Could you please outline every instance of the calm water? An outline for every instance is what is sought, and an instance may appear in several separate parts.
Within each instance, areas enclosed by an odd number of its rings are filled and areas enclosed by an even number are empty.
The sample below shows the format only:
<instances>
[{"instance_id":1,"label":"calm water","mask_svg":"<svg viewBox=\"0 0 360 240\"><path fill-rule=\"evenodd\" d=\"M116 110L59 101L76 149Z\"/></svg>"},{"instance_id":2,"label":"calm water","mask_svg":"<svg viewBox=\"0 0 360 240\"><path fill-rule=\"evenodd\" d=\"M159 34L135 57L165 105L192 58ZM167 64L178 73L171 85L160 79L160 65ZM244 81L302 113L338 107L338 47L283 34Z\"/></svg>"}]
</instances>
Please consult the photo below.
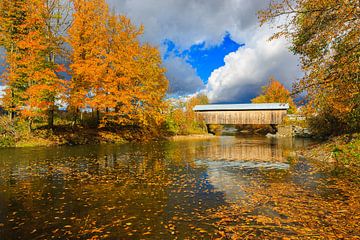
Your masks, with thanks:
<instances>
[{"instance_id":1,"label":"calm water","mask_svg":"<svg viewBox=\"0 0 360 240\"><path fill-rule=\"evenodd\" d=\"M249 192L250 187L271 186L275 184L298 186L317 196L330 196L341 200L344 196L332 188L327 188L323 183L328 178L327 174L314 172L312 164L295 156L294 150L302 148L312 143L305 140L292 141L288 140L279 141L263 138L246 138L223 137L210 140L190 140L174 142L155 142L147 144L107 145L46 148L0 149L0 239L87 239L91 238L128 239L209 239L218 235L217 218L211 216L218 213L222 208L236 204L255 203L255 195ZM264 212L258 211L254 215L260 215Z\"/></svg>"}]
</instances>

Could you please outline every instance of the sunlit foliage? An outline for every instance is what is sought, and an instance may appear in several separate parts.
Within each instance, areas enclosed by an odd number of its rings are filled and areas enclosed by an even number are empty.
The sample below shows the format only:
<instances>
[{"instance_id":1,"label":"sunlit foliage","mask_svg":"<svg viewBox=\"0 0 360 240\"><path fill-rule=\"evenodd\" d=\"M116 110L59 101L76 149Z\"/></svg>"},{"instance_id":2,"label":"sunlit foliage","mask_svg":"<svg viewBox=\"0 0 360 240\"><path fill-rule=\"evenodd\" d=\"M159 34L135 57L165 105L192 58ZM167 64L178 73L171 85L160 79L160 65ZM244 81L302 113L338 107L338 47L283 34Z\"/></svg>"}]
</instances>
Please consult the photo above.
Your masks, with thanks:
<instances>
[{"instance_id":1,"label":"sunlit foliage","mask_svg":"<svg viewBox=\"0 0 360 240\"><path fill-rule=\"evenodd\" d=\"M184 102L180 101L175 104L170 102L170 107L168 111L166 122L166 128L169 133L175 135L186 135L193 134L206 133L207 129L205 123L200 120L202 119L197 119L195 113L192 109L197 105L203 105L209 103L207 96L203 94L199 94L191 98Z\"/></svg>"},{"instance_id":2,"label":"sunlit foliage","mask_svg":"<svg viewBox=\"0 0 360 240\"><path fill-rule=\"evenodd\" d=\"M47 5L48 1L41 0L31 1L1 1L1 27L0 31L1 37L1 45L6 49L6 61L7 67L5 72L2 77L4 83L8 86L6 89L6 94L3 100L5 108L10 112L13 118L16 112L23 118L28 120L30 129L31 129L31 124L35 118L46 117L49 110L54 108L54 103L57 97L62 90L63 82L56 73L59 68L52 57L58 47L48 20L52 18L52 14Z\"/></svg>"},{"instance_id":3,"label":"sunlit foliage","mask_svg":"<svg viewBox=\"0 0 360 240\"><path fill-rule=\"evenodd\" d=\"M54 113L60 100L72 116L73 124L81 124L85 125L83 117L85 112L91 112L96 126L103 127L130 128L140 132L145 136L151 136L158 135L165 118L166 105L163 100L166 93L168 84L159 51L148 44L140 42L139 38L143 31L142 27L135 27L127 17L117 15L111 12L105 0L83 0L63 1L59 0L13 1L5 0L0 2L0 46L5 49L6 65L6 70L2 77L3 83L7 86L5 95L3 99L4 107L10 114L11 119L19 117L27 121L31 130L33 121L43 122L47 118L48 127L53 127ZM62 79L63 72L72 77L67 81ZM57 62L68 62L69 68Z\"/></svg>"},{"instance_id":4,"label":"sunlit foliage","mask_svg":"<svg viewBox=\"0 0 360 240\"><path fill-rule=\"evenodd\" d=\"M292 51L301 56L301 65L306 75L295 85L294 93L307 92L307 101L313 112L317 112L325 122L330 121L335 124L329 124L327 131L339 134L340 130L350 132L360 130L359 120L360 116L360 66L359 62L360 56L360 46L359 11L360 5L359 1L347 0L301 0L291 1L287 0L277 1L272 0L268 9L260 13L260 19L262 23L274 20L280 17L284 24L280 26L280 31L273 37L286 36L292 41ZM332 129L335 125L341 127Z\"/></svg>"},{"instance_id":5,"label":"sunlit foliage","mask_svg":"<svg viewBox=\"0 0 360 240\"><path fill-rule=\"evenodd\" d=\"M74 4L75 11L73 24L69 31L69 42L73 50L71 68L73 76L69 90L69 107L77 115L83 108L90 108L96 112L98 122L103 126L131 126L156 133L164 120L163 114L165 106L163 102L167 88L168 83L164 74L165 70L161 66L161 58L157 49L147 44L141 44L138 39L142 32L142 28L135 27L128 18L110 13L105 0L94 0L90 1L76 0Z\"/></svg>"},{"instance_id":6,"label":"sunlit foliage","mask_svg":"<svg viewBox=\"0 0 360 240\"><path fill-rule=\"evenodd\" d=\"M257 97L252 99L251 102L254 103L288 103L290 108L289 107L288 113L292 113L296 112L296 106L294 103L289 91L278 81L273 77L270 77L269 81L267 86L263 86L261 95L257 96Z\"/></svg>"}]
</instances>

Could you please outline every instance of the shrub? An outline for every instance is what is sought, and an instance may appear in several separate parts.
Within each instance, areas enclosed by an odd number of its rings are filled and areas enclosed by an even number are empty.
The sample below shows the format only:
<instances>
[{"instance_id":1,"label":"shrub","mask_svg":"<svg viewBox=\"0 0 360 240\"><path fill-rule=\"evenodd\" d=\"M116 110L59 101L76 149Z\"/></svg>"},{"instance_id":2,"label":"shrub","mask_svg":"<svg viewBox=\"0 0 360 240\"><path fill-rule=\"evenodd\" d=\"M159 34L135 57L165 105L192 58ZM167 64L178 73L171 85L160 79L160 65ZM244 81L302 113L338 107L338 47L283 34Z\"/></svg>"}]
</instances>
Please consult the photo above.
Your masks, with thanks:
<instances>
[{"instance_id":1,"label":"shrub","mask_svg":"<svg viewBox=\"0 0 360 240\"><path fill-rule=\"evenodd\" d=\"M14 124L9 118L8 116L0 116L0 147L11 147L15 146L15 136L16 132Z\"/></svg>"}]
</instances>

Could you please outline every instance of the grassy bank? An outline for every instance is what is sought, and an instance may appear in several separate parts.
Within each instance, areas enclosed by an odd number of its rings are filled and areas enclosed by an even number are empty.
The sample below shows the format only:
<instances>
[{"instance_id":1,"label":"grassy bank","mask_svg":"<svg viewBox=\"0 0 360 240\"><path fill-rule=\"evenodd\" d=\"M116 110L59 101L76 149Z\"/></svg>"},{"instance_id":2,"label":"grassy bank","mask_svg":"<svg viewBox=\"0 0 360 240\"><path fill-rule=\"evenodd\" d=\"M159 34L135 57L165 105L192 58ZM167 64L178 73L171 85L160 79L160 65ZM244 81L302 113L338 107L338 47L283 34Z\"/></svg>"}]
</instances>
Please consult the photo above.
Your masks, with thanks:
<instances>
[{"instance_id":1,"label":"grassy bank","mask_svg":"<svg viewBox=\"0 0 360 240\"><path fill-rule=\"evenodd\" d=\"M356 173L360 174L360 133L354 134L348 134L335 137L331 138L308 149L301 152L302 155L307 158L316 160L326 165L346 168Z\"/></svg>"},{"instance_id":2,"label":"grassy bank","mask_svg":"<svg viewBox=\"0 0 360 240\"><path fill-rule=\"evenodd\" d=\"M46 146L69 145L99 144L102 143L123 143L128 141L124 137L124 133L117 132L113 132L105 129L96 129L76 127L75 128L67 127L59 127L52 129L36 129L30 132L24 131L18 132L18 131L13 134L9 134L0 136L0 147L31 147Z\"/></svg>"}]
</instances>

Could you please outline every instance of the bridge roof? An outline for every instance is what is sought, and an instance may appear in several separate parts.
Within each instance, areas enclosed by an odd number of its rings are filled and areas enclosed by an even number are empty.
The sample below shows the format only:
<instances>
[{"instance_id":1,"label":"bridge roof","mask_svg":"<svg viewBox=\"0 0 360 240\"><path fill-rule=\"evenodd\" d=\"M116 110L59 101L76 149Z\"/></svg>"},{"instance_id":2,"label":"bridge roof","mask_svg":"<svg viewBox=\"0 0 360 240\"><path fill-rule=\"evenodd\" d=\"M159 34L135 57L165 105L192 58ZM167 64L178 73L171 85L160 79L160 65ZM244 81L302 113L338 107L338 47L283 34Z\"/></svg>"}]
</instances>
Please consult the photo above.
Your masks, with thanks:
<instances>
[{"instance_id":1,"label":"bridge roof","mask_svg":"<svg viewBox=\"0 0 360 240\"><path fill-rule=\"evenodd\" d=\"M258 104L217 104L201 105L197 105L192 109L195 111L236 111L257 110L285 110L289 109L289 105L284 103L262 103Z\"/></svg>"}]
</instances>

